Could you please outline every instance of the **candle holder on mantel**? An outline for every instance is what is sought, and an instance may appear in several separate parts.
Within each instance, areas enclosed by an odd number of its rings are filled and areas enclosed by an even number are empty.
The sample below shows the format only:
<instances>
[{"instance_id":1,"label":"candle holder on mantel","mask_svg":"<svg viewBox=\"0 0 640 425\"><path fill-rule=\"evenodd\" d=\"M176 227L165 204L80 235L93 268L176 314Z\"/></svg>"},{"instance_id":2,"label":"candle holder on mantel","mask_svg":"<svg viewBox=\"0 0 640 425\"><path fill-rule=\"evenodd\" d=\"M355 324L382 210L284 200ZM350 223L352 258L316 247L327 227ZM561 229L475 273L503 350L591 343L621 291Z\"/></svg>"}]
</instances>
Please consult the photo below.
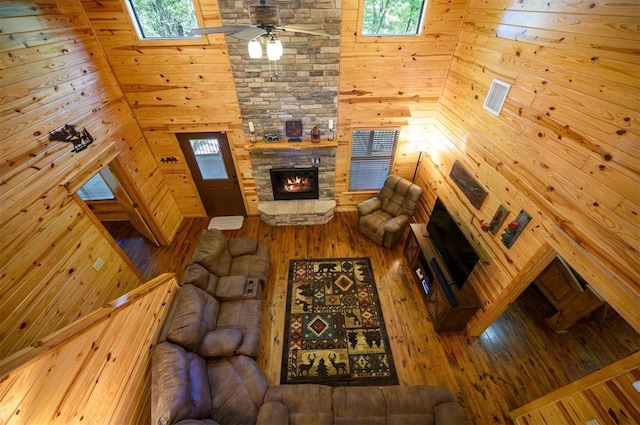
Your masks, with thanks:
<instances>
[{"instance_id":1,"label":"candle holder on mantel","mask_svg":"<svg viewBox=\"0 0 640 425\"><path fill-rule=\"evenodd\" d=\"M250 135L249 141L252 143L256 143L257 141L257 139L255 135L255 128L253 122L250 121L248 124Z\"/></svg>"},{"instance_id":2,"label":"candle holder on mantel","mask_svg":"<svg viewBox=\"0 0 640 425\"><path fill-rule=\"evenodd\" d=\"M333 128L334 121L333 120L329 120L329 127L328 125L329 130L327 138L329 141L333 141L334 137Z\"/></svg>"}]
</instances>

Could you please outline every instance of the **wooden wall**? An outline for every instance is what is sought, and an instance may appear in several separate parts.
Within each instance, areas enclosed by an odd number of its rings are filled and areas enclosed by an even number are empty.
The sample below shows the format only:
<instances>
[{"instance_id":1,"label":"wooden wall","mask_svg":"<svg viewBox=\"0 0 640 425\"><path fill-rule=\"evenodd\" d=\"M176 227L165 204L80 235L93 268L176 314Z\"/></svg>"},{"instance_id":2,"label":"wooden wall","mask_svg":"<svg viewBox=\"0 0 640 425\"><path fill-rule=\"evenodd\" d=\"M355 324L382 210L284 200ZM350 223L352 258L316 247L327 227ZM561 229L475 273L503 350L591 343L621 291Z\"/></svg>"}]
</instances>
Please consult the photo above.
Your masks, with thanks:
<instances>
[{"instance_id":1,"label":"wooden wall","mask_svg":"<svg viewBox=\"0 0 640 425\"><path fill-rule=\"evenodd\" d=\"M426 201L430 206L435 194L442 197L475 241L483 261L470 278L484 304L483 311L470 323L470 335L479 335L530 282L542 265L559 253L634 327L640 331L640 240L638 236L640 203L640 130L638 121L640 108L638 69L640 45L639 11L637 2L563 2L503 0L469 0L457 46L436 116L436 129L429 151L429 158L421 169L421 177L432 188ZM522 208L534 217L512 249L506 249L498 236L480 231L481 222L490 220L501 203L511 211L508 220L513 220ZM480 210L476 210L448 177L454 160L459 160L490 193ZM504 109L497 118L481 107L493 77L512 84Z\"/></svg>"},{"instance_id":2,"label":"wooden wall","mask_svg":"<svg viewBox=\"0 0 640 425\"><path fill-rule=\"evenodd\" d=\"M465 0L436 0L428 2L425 23L420 36L386 37L362 37L360 26L363 0L344 0L342 4L343 10L340 49L340 70L337 139L339 143L336 168L336 199L339 209L346 210L354 208L357 203L371 196L371 193L348 193L350 149L352 130L359 128L401 128L401 134L393 172L409 179L413 176L418 154L413 142L420 140L435 121L439 98L443 88L464 12Z\"/></svg>"},{"instance_id":3,"label":"wooden wall","mask_svg":"<svg viewBox=\"0 0 640 425\"><path fill-rule=\"evenodd\" d=\"M630 425L640 423L640 394L633 387L634 382L640 380L640 353L635 353L612 364L511 412L510 416L517 425L530 425L544 423L560 423L570 425L581 425L595 419L602 424L626 424Z\"/></svg>"},{"instance_id":4,"label":"wooden wall","mask_svg":"<svg viewBox=\"0 0 640 425\"><path fill-rule=\"evenodd\" d=\"M256 216L258 199L248 152L244 147L247 142L224 35L209 35L200 40L170 41L138 40L127 12L119 0L98 1L82 0L83 5L129 104L149 143L157 163L162 157L173 156L179 161L159 165L184 216L199 216L205 214L190 173L175 136L178 132L227 131L248 214ZM348 184L351 131L355 128L390 127L403 129L393 171L408 178L412 177L418 153L412 143L414 138L422 136L433 122L460 26L465 4L464 0L429 1L428 18L421 36L385 38L356 36L361 0L346 0L341 2L343 7L340 43L340 67L337 128L336 135L340 146L336 174L336 198L338 209L352 210L359 201L371 196L371 193L348 193ZM195 3L202 24L208 26L222 26L217 0L200 0ZM263 110L252 111L250 104L242 107L248 116L265 115ZM290 104L292 99L288 98L287 109L298 113L295 106L303 110L310 106ZM299 77L291 85L301 85ZM287 83L285 72L280 83Z\"/></svg>"},{"instance_id":5,"label":"wooden wall","mask_svg":"<svg viewBox=\"0 0 640 425\"><path fill-rule=\"evenodd\" d=\"M154 162L83 13L76 2L44 0L33 2L0 2L0 9L0 190L0 359L27 346L139 285L142 281L139 273L81 201L70 195L92 175L117 156L138 193L133 194L146 212L149 223L165 243L171 240L181 220L181 216L160 175ZM93 135L95 142L82 152L72 153L70 144L49 141L48 133L68 123L86 129ZM92 267L99 258L105 262L99 272Z\"/></svg>"},{"instance_id":6,"label":"wooden wall","mask_svg":"<svg viewBox=\"0 0 640 425\"><path fill-rule=\"evenodd\" d=\"M164 274L43 340L40 346L28 348L0 362L0 424L66 424L73 423L150 424L151 374L151 347L156 341L178 286L174 275Z\"/></svg>"},{"instance_id":7,"label":"wooden wall","mask_svg":"<svg viewBox=\"0 0 640 425\"><path fill-rule=\"evenodd\" d=\"M250 172L251 168L248 154L243 148L246 142L224 34L206 36L196 40L139 40L123 1L109 0L97 2L92 0L80 0L128 103L148 142L154 159L183 215L193 217L206 215L188 167L178 143L175 134L182 132L197 132L226 131L239 176L241 170ZM217 0L202 0L195 3L200 23L207 26L221 26L221 20ZM257 214L257 198L252 180L240 178L249 214ZM178 161L164 164L159 160L164 157L176 157Z\"/></svg>"}]
</instances>

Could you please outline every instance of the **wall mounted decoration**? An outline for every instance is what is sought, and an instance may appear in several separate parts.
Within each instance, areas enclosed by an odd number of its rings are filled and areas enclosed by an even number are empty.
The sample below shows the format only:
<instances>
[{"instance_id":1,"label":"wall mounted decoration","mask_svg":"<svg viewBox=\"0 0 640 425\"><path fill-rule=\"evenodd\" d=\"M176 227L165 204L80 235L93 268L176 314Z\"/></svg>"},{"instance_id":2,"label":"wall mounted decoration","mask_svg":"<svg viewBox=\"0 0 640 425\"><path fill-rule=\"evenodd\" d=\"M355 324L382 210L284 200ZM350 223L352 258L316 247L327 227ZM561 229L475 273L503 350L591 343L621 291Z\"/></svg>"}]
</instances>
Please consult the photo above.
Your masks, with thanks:
<instances>
[{"instance_id":1,"label":"wall mounted decoration","mask_svg":"<svg viewBox=\"0 0 640 425\"><path fill-rule=\"evenodd\" d=\"M178 161L178 159L174 156L170 156L172 157L164 157L160 159L161 162L165 164L170 163L177 163Z\"/></svg>"},{"instance_id":2,"label":"wall mounted decoration","mask_svg":"<svg viewBox=\"0 0 640 425\"><path fill-rule=\"evenodd\" d=\"M460 162L456 160L450 173L450 177L461 190L475 208L479 210L487 195L486 191L467 171Z\"/></svg>"},{"instance_id":3,"label":"wall mounted decoration","mask_svg":"<svg viewBox=\"0 0 640 425\"><path fill-rule=\"evenodd\" d=\"M500 206L494 215L489 225L489 230L493 235L497 235L499 229L503 224L507 217L509 213L509 211L504 205L500 205Z\"/></svg>"},{"instance_id":4,"label":"wall mounted decoration","mask_svg":"<svg viewBox=\"0 0 640 425\"><path fill-rule=\"evenodd\" d=\"M521 210L516 219L508 224L504 231L502 235L502 242L506 247L510 249L513 245L528 223L531 219L531 217L525 210Z\"/></svg>"},{"instance_id":5,"label":"wall mounted decoration","mask_svg":"<svg viewBox=\"0 0 640 425\"><path fill-rule=\"evenodd\" d=\"M87 148L94 141L93 138L88 131L84 127L81 131L77 131L73 125L67 124L61 128L50 133L49 141L57 141L68 142L73 144L72 152L79 152Z\"/></svg>"}]
</instances>

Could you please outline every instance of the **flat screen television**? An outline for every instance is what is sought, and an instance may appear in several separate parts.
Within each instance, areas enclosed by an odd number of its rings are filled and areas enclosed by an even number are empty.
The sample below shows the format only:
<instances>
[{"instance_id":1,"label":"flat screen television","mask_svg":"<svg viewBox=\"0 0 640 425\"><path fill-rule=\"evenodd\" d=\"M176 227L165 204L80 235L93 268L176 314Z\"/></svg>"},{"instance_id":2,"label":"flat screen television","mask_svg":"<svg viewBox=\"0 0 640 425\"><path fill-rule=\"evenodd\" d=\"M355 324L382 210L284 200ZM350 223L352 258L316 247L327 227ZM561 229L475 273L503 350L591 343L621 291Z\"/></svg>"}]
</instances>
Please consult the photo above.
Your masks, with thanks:
<instances>
[{"instance_id":1,"label":"flat screen television","mask_svg":"<svg viewBox=\"0 0 640 425\"><path fill-rule=\"evenodd\" d=\"M468 277L479 260L479 257L472 245L458 226L440 199L438 198L433 209L431 216L427 224L427 232L433 243L444 264L447 268L456 286L461 289Z\"/></svg>"}]
</instances>

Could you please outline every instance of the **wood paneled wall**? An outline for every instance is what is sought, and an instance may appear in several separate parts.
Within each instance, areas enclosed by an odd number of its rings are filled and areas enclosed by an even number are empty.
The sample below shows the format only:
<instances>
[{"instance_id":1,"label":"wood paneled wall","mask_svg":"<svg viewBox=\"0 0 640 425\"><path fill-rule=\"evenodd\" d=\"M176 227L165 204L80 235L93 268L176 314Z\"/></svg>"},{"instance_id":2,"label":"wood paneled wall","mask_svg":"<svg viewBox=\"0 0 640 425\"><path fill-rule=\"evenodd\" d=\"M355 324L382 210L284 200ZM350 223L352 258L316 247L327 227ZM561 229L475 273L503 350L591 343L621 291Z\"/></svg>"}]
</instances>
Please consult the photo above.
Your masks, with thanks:
<instances>
[{"instance_id":1,"label":"wood paneled wall","mask_svg":"<svg viewBox=\"0 0 640 425\"><path fill-rule=\"evenodd\" d=\"M252 179L241 178L241 170L250 173L251 167L248 153L242 148L246 143L235 87L224 34L204 36L196 40L139 40L128 13L121 0L109 0L97 2L92 0L81 0L82 5L99 40L129 105L147 140L159 169L184 216L202 216L206 215L188 167L175 135L182 132L199 132L224 131L227 135L243 192L248 213L257 214L257 198ZM201 0L195 3L200 23L207 26L221 26L221 20L217 0ZM163 157L178 157L178 162L160 163Z\"/></svg>"},{"instance_id":2,"label":"wood paneled wall","mask_svg":"<svg viewBox=\"0 0 640 425\"><path fill-rule=\"evenodd\" d=\"M197 216L205 214L190 173L175 136L178 132L227 131L248 214L256 216L258 199L248 152L244 147L247 143L224 35L209 35L200 40L164 41L139 40L121 0L96 1L83 0L82 3L124 93L149 142L156 160L169 156L178 157L178 162L159 165L183 214L187 216ZM372 193L348 193L348 184L351 133L354 128L402 128L401 139L393 171L408 178L412 177L418 154L412 142L415 136L419 138L434 121L437 106L460 27L465 5L464 0L429 2L427 20L421 36L385 38L357 36L359 12L362 0L346 0L342 2L343 9L340 42L340 77L338 103L337 139L340 144L336 174L336 198L338 209L349 210ZM196 4L202 25L222 26L217 0L198 0ZM244 105L248 115L252 114L250 106ZM296 105L287 104L287 108L294 110Z\"/></svg>"},{"instance_id":3,"label":"wood paneled wall","mask_svg":"<svg viewBox=\"0 0 640 425\"><path fill-rule=\"evenodd\" d=\"M428 159L421 168L421 179L430 184L429 197L440 196L455 213L480 251L483 261L470 278L484 304L483 310L471 323L468 330L473 335L479 335L529 283L532 272L559 253L624 317L640 331L640 239L637 232L640 227L640 158L639 141L640 81L637 77L640 46L639 10L637 2L562 2L502 0L469 0L461 32L437 114L436 132L431 141ZM501 230L497 236L480 231L481 222L490 220L501 203L511 211L507 220L513 220L522 208L534 217L513 247L508 250L500 241ZM459 160L490 193L479 211L474 209L448 176L454 160ZM493 77L512 84L506 103L498 117L481 108Z\"/></svg>"},{"instance_id":4,"label":"wood paneled wall","mask_svg":"<svg viewBox=\"0 0 640 425\"><path fill-rule=\"evenodd\" d=\"M150 389L151 347L156 341L178 286L174 274L164 274L46 338L36 347L30 347L0 362L0 424L66 424L73 423L150 424Z\"/></svg>"},{"instance_id":5,"label":"wood paneled wall","mask_svg":"<svg viewBox=\"0 0 640 425\"><path fill-rule=\"evenodd\" d=\"M70 195L85 181L117 156L132 180L136 198L147 214L150 224L165 243L171 240L181 220L181 216L161 177L145 143L82 11L77 2L45 0L32 2L0 2L0 13L0 190L0 359L22 349L141 284L141 276L104 229L79 199ZM74 154L71 144L49 141L48 133L68 123L87 129L96 140L85 150ZM105 261L99 272L92 267L98 259Z\"/></svg>"},{"instance_id":6,"label":"wood paneled wall","mask_svg":"<svg viewBox=\"0 0 640 425\"><path fill-rule=\"evenodd\" d=\"M640 380L640 353L637 352L606 367L582 378L541 398L511 412L510 415L517 425L524 425L546 423L560 423L570 425L581 425L590 420L596 420L603 424L611 423L632 425L640 423L640 394L633 387L634 382Z\"/></svg>"},{"instance_id":7,"label":"wood paneled wall","mask_svg":"<svg viewBox=\"0 0 640 425\"><path fill-rule=\"evenodd\" d=\"M357 203L373 194L348 192L350 151L352 130L359 128L401 128L401 134L393 172L408 179L412 178L418 155L414 142L420 140L434 122L439 99L443 88L455 46L465 6L465 0L428 1L425 23L420 36L386 37L362 37L360 26L363 0L343 0L343 11L340 50L340 71L337 139L339 143L336 168L336 199L339 211L353 209Z\"/></svg>"}]
</instances>

